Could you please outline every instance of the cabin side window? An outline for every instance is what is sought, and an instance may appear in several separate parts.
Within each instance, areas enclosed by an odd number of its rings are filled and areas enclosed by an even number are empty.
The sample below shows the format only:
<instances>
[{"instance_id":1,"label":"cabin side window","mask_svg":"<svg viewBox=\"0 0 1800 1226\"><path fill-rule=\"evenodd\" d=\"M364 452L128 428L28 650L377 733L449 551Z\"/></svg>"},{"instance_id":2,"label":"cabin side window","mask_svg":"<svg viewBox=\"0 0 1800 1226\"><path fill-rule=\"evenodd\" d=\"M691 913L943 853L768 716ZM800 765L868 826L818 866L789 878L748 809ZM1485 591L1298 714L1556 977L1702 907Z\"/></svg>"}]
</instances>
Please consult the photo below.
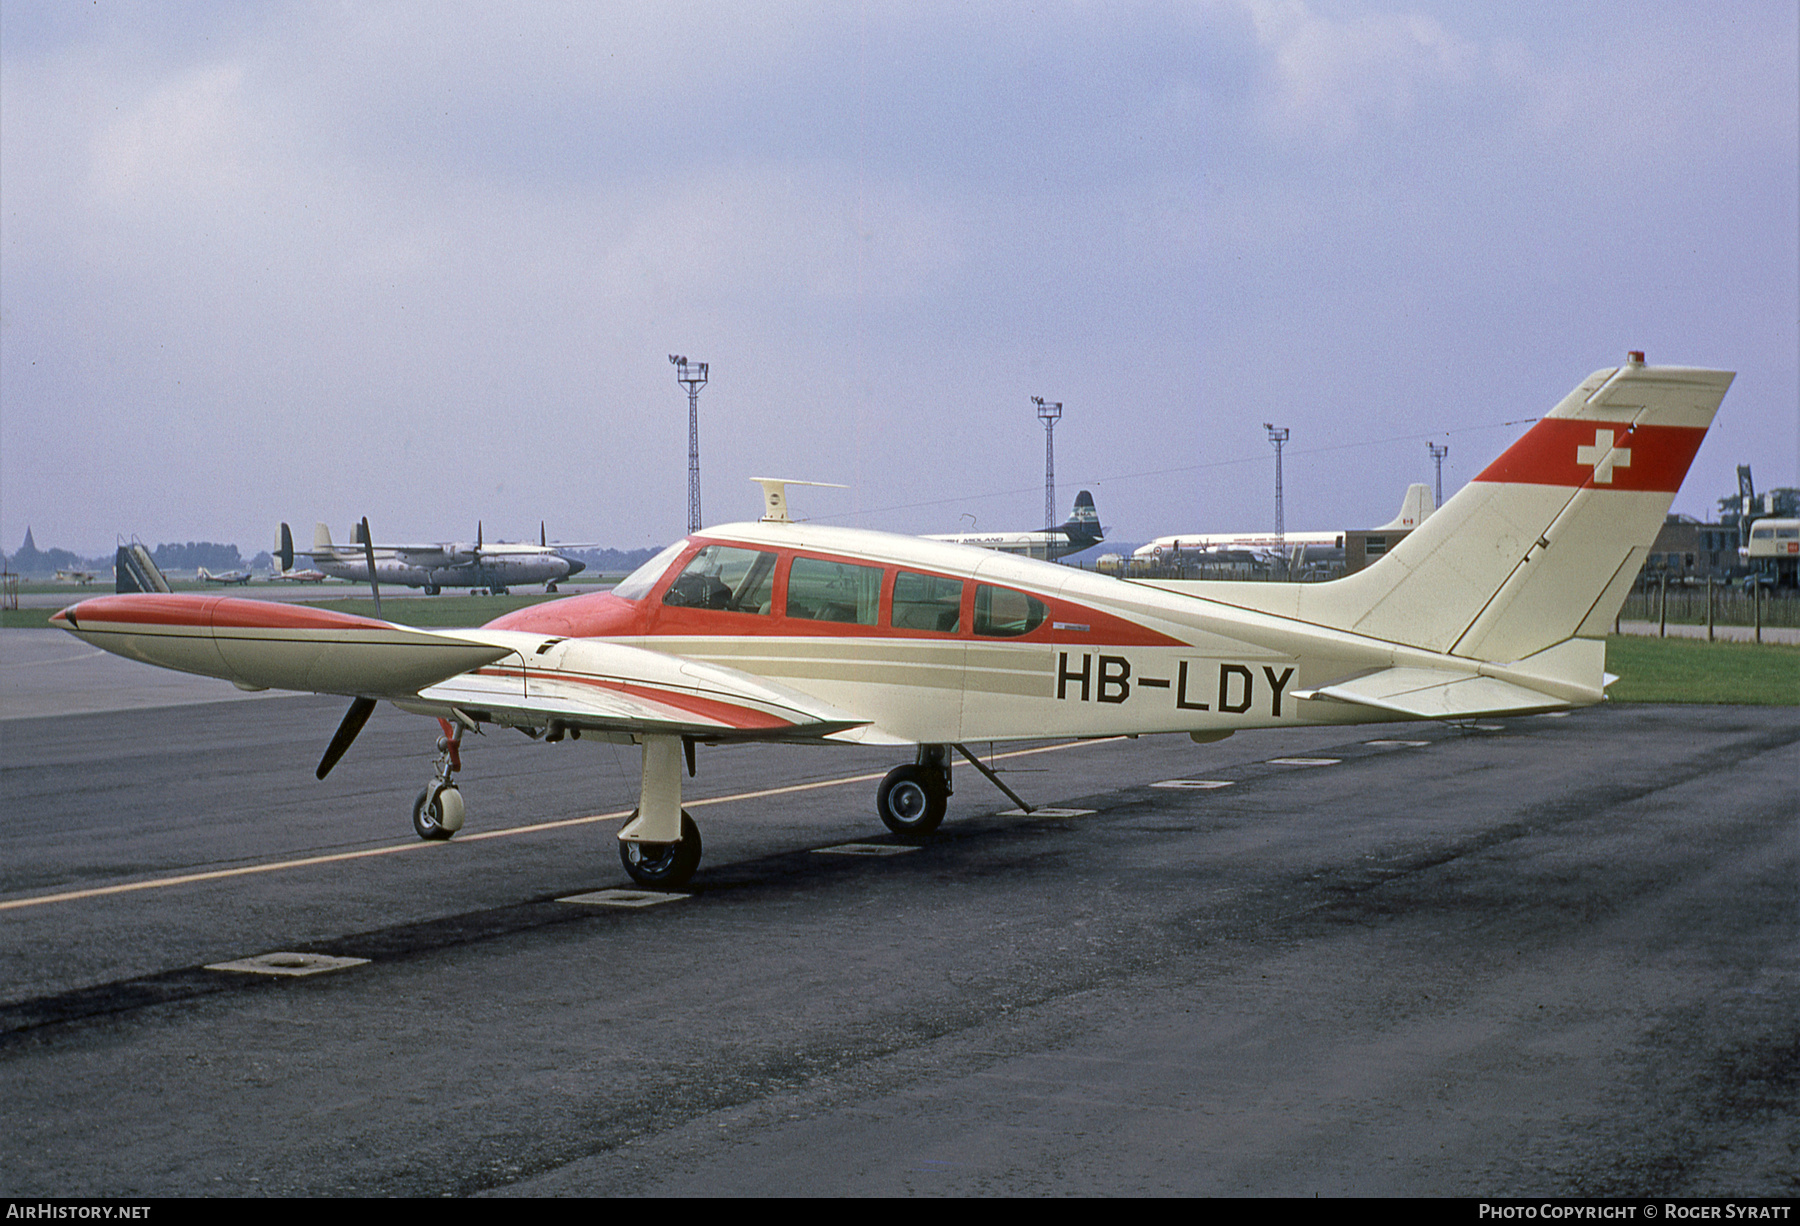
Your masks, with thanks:
<instances>
[{"instance_id":1,"label":"cabin side window","mask_svg":"<svg viewBox=\"0 0 1800 1226\"><path fill-rule=\"evenodd\" d=\"M1016 637L1028 634L1042 624L1047 614L1046 606L1039 600L1022 592L988 585L977 585L974 618L974 632L978 635L998 637Z\"/></svg>"},{"instance_id":2,"label":"cabin side window","mask_svg":"<svg viewBox=\"0 0 1800 1226\"><path fill-rule=\"evenodd\" d=\"M895 581L891 624L893 628L954 633L959 629L963 584L960 580L900 571Z\"/></svg>"},{"instance_id":3,"label":"cabin side window","mask_svg":"<svg viewBox=\"0 0 1800 1226\"><path fill-rule=\"evenodd\" d=\"M801 557L796 557L789 567L786 613L791 618L873 626L877 625L883 574L882 568Z\"/></svg>"},{"instance_id":4,"label":"cabin side window","mask_svg":"<svg viewBox=\"0 0 1800 1226\"><path fill-rule=\"evenodd\" d=\"M771 607L776 553L709 544L695 555L664 595L663 603L668 606L730 611L766 615Z\"/></svg>"}]
</instances>

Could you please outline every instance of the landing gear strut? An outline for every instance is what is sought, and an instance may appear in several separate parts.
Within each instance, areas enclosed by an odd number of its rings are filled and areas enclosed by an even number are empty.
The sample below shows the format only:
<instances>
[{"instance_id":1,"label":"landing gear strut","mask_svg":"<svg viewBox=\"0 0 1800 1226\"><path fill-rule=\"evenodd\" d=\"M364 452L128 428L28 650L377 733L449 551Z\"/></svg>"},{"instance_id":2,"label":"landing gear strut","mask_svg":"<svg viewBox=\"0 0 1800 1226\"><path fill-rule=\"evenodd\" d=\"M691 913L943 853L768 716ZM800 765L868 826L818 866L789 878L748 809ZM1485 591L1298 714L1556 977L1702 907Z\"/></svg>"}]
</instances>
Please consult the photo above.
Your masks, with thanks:
<instances>
[{"instance_id":1,"label":"landing gear strut","mask_svg":"<svg viewBox=\"0 0 1800 1226\"><path fill-rule=\"evenodd\" d=\"M439 756L435 764L433 781L417 796L413 810L413 825L418 836L429 841L448 840L463 826L465 811L463 801L454 781L454 773L460 769L460 743L463 731L462 724L439 719L444 734L437 742Z\"/></svg>"},{"instance_id":2,"label":"landing gear strut","mask_svg":"<svg viewBox=\"0 0 1800 1226\"><path fill-rule=\"evenodd\" d=\"M885 776L877 790L877 810L882 821L893 833L906 837L922 837L936 830L945 816L951 789L948 747L941 745L920 745L916 763L896 767Z\"/></svg>"},{"instance_id":3,"label":"landing gear strut","mask_svg":"<svg viewBox=\"0 0 1800 1226\"><path fill-rule=\"evenodd\" d=\"M686 884L700 863L702 846L697 826L680 806L682 760L693 751L679 736L647 735L642 738L643 764L639 806L619 833L621 863L633 880L647 889L674 890Z\"/></svg>"}]
</instances>

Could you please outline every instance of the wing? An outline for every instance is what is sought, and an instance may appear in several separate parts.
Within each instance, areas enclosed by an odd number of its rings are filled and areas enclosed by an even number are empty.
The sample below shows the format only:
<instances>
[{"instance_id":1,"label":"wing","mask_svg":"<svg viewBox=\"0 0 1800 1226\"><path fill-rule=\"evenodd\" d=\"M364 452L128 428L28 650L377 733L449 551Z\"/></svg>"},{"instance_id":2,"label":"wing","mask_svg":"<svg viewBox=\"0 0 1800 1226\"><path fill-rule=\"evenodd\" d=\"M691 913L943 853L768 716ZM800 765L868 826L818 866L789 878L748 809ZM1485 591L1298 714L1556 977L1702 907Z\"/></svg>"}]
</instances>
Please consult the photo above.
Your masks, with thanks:
<instances>
[{"instance_id":1,"label":"wing","mask_svg":"<svg viewBox=\"0 0 1800 1226\"><path fill-rule=\"evenodd\" d=\"M866 720L784 686L736 670L622 644L593 640L566 640L518 632L474 631L470 635L510 649L500 660L422 689L414 699L398 703L406 709L437 715L456 714L527 729L560 728L612 734L685 736L709 740L815 740L867 724Z\"/></svg>"},{"instance_id":2,"label":"wing","mask_svg":"<svg viewBox=\"0 0 1800 1226\"><path fill-rule=\"evenodd\" d=\"M279 689L382 698L409 697L419 689L507 655L509 648L445 633L414 629L363 617L278 602L216 596L136 593L85 600L52 616L52 623L109 652L161 667L225 679L246 690Z\"/></svg>"},{"instance_id":3,"label":"wing","mask_svg":"<svg viewBox=\"0 0 1800 1226\"><path fill-rule=\"evenodd\" d=\"M709 740L814 740L862 727L867 721L793 690L732 669L611 642L496 630L432 631L286 603L189 594L131 594L100 597L63 609L53 623L104 650L154 665L228 680L245 689L282 689L388 699L408 710L538 730L553 727L626 735L677 735Z\"/></svg>"}]
</instances>

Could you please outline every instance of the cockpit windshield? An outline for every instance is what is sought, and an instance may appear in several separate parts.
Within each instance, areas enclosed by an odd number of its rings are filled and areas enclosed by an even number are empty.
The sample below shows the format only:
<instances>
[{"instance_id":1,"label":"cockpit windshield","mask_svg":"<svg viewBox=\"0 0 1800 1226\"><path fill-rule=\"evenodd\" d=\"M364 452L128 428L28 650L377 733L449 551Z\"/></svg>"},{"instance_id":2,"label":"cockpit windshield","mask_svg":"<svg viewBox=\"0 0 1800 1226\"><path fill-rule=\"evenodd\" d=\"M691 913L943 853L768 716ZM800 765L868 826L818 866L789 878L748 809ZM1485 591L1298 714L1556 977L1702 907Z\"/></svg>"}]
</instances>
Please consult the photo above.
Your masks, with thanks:
<instances>
[{"instance_id":1,"label":"cockpit windshield","mask_svg":"<svg viewBox=\"0 0 1800 1226\"><path fill-rule=\"evenodd\" d=\"M612 594L627 600L639 600L649 593L688 543L685 539L674 542L635 570L614 588Z\"/></svg>"}]
</instances>

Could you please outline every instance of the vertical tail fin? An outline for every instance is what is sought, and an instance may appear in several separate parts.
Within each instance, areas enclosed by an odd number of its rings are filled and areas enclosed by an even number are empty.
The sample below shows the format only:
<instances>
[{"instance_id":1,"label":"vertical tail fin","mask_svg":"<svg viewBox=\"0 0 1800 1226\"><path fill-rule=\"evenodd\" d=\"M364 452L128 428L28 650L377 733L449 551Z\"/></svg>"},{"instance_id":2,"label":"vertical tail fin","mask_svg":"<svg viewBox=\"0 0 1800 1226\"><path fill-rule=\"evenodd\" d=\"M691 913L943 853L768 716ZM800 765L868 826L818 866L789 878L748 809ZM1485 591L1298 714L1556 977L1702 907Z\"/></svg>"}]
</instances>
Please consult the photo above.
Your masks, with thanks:
<instances>
[{"instance_id":1,"label":"vertical tail fin","mask_svg":"<svg viewBox=\"0 0 1800 1226\"><path fill-rule=\"evenodd\" d=\"M1398 531L1416 529L1436 508L1430 485L1415 483L1409 486L1397 517L1375 531Z\"/></svg>"},{"instance_id":2,"label":"vertical tail fin","mask_svg":"<svg viewBox=\"0 0 1800 1226\"><path fill-rule=\"evenodd\" d=\"M1685 367L1651 367L1635 352L1624 366L1594 372L1527 433L1372 567L1329 584L1209 584L1206 596L1426 650L1497 663L1523 660L1574 638L1602 637L1621 604L1734 376L1731 372Z\"/></svg>"},{"instance_id":3,"label":"vertical tail fin","mask_svg":"<svg viewBox=\"0 0 1800 1226\"><path fill-rule=\"evenodd\" d=\"M1480 660L1515 661L1574 637L1603 634L1659 529L1733 376L1730 372L1645 365L1635 353L1625 366L1596 372L1380 562L1357 576L1370 600L1348 629Z\"/></svg>"},{"instance_id":4,"label":"vertical tail fin","mask_svg":"<svg viewBox=\"0 0 1800 1226\"><path fill-rule=\"evenodd\" d=\"M1073 543L1084 541L1089 545L1100 543L1103 539L1103 529L1098 518L1091 491L1083 490L1077 493L1070 518L1059 527Z\"/></svg>"}]
</instances>

